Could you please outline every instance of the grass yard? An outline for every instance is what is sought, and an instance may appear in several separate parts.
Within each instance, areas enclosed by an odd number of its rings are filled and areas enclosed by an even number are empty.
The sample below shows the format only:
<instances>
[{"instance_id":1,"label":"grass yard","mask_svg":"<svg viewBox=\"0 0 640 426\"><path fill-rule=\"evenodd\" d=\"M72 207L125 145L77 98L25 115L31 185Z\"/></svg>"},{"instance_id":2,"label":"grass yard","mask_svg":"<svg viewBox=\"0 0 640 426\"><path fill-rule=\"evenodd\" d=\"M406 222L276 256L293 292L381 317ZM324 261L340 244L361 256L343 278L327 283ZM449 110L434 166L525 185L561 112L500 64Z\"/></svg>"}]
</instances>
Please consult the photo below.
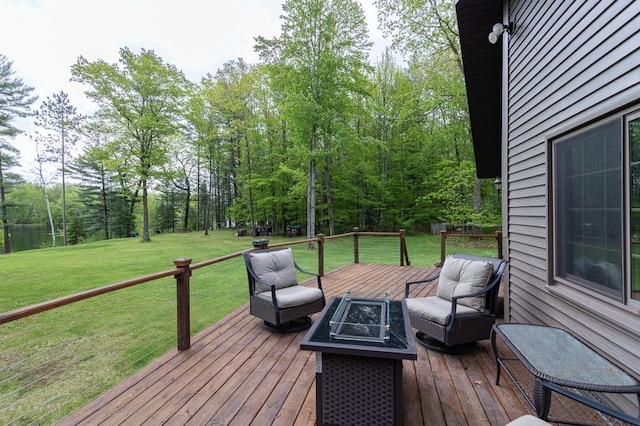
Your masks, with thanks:
<instances>
[{"instance_id":1,"label":"grass yard","mask_svg":"<svg viewBox=\"0 0 640 426\"><path fill-rule=\"evenodd\" d=\"M79 245L17 252L0 256L0 269L3 279L0 295L0 313L32 304L160 271L174 269L173 260L180 258L191 258L195 263L252 248L252 237L237 237L229 230L212 232L208 237L199 232L154 235L151 242L144 243L138 238L108 240ZM360 261L372 263L399 263L398 237L372 237L360 236ZM429 235L407 235L409 258L413 265L424 266L436 264L440 259L440 237ZM326 272L353 262L353 238L346 238L327 240L325 254ZM461 251L487 256L496 256L495 240L473 240L457 238L450 238L447 243L447 253ZM291 245L296 252L296 261L312 272L317 269L317 252L308 250L306 244ZM241 259L227 262L233 265L224 272L225 277L244 282L246 273ZM270 244L293 241L292 238L269 236ZM194 273L194 277L211 278L207 268L203 268Z\"/></svg>"},{"instance_id":2,"label":"grass yard","mask_svg":"<svg viewBox=\"0 0 640 426\"><path fill-rule=\"evenodd\" d=\"M175 279L165 278L80 302L0 326L0 423L52 424L176 346L176 310ZM74 246L18 252L0 256L0 268L3 278L0 296L0 313L90 289L174 268L173 259L192 258L195 263L252 248L252 237L235 237L232 231L216 231L207 237L202 232L154 235L151 242L143 243L137 238L103 241ZM247 302L247 279L242 257L194 270L191 279L191 326L193 335ZM399 263L399 239L395 237L374 237L360 236L359 241L360 263ZM440 260L440 236L407 236L407 247L412 265L433 265ZM325 272L353 263L353 237L327 240L325 246ZM472 241L457 238L448 240L447 252L461 251L486 256L496 256L495 240ZM293 245L295 259L305 270L317 271L317 251L308 249L306 244ZM270 243L293 242L291 238L269 236Z\"/></svg>"}]
</instances>

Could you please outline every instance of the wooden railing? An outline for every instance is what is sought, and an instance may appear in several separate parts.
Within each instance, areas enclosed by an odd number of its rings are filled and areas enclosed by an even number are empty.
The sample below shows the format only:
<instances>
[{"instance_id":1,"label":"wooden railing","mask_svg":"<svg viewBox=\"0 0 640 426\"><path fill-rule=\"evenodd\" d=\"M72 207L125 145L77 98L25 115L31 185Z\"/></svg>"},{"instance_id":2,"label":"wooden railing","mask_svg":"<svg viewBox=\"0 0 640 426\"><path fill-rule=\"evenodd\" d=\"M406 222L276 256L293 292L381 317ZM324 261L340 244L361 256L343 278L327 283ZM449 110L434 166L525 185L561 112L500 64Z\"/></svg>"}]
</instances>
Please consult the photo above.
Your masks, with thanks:
<instances>
[{"instance_id":1,"label":"wooden railing","mask_svg":"<svg viewBox=\"0 0 640 426\"><path fill-rule=\"evenodd\" d=\"M495 234L461 234L455 233L451 234L444 231L440 231L441 241L441 254L439 266L442 266L445 260L446 256L446 242L448 238L459 238L482 239L495 239L497 243L497 258L503 259L503 250L502 231L500 230L496 231Z\"/></svg>"},{"instance_id":2,"label":"wooden railing","mask_svg":"<svg viewBox=\"0 0 640 426\"><path fill-rule=\"evenodd\" d=\"M176 268L108 285L67 296L62 297L0 314L0 324L4 324L88 299L130 287L167 277L174 276L176 283L177 336L177 346L179 350L187 350L190 346L190 278L194 270L241 256L242 251L192 264L192 258L181 258L173 261ZM408 255L404 229L396 233L390 232L361 232L355 227L353 232L329 237L319 233L316 238L279 243L268 246L271 248L316 242L318 257L318 272L322 277L324 273L324 249L326 240L353 236L354 246L354 263L359 263L359 236L395 236L400 238L400 266L410 265Z\"/></svg>"},{"instance_id":3,"label":"wooden railing","mask_svg":"<svg viewBox=\"0 0 640 426\"><path fill-rule=\"evenodd\" d=\"M174 344L177 334L177 350L184 351L191 346L191 333L210 326L221 318L220 314L237 308L206 305L215 300L217 288L207 281L214 275L227 282L223 287L233 292L228 296L238 304L242 303L242 274L235 274L230 285L228 278L216 272L243 267L237 261L245 250L195 263L189 258L179 258L173 261L173 268L5 312L0 314L0 358L7 361L0 369L0 423L22 424L53 423L111 386L123 377L128 377L148 361L167 352ZM397 262L391 259L390 245L376 237L394 236L400 240L400 265L409 264L404 231L396 233L354 232L329 237L319 234L314 239L289 240L266 246L271 248L307 244L315 246L313 252L298 248L297 260L309 268L304 262L315 263L317 254L318 273L325 275L325 254L332 269L352 262L343 254L353 240L353 262L367 261L378 263ZM328 240L335 241L342 249L325 251ZM254 240L254 249L260 248L259 241ZM171 276L175 279L175 292Z\"/></svg>"},{"instance_id":4,"label":"wooden railing","mask_svg":"<svg viewBox=\"0 0 640 426\"><path fill-rule=\"evenodd\" d=\"M354 228L352 233L354 240L354 263L359 263L359 236L399 236L400 240L400 266L410 265L410 261L408 257L408 253L406 243L406 234L404 229L400 229L399 233L387 232L360 232L358 228Z\"/></svg>"}]
</instances>

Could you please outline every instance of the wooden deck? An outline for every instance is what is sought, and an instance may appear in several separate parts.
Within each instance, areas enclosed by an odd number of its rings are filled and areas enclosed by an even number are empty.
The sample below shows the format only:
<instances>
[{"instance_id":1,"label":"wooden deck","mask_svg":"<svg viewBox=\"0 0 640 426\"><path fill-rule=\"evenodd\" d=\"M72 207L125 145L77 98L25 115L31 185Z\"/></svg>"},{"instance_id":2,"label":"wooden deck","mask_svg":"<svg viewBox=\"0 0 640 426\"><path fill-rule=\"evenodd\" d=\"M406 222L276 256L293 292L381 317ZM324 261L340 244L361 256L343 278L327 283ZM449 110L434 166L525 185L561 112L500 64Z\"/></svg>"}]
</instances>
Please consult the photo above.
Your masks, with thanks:
<instances>
[{"instance_id":1,"label":"wooden deck","mask_svg":"<svg viewBox=\"0 0 640 426\"><path fill-rule=\"evenodd\" d=\"M250 316L246 304L193 338L191 348L182 352L172 351L65 419L61 424L152 425L164 424L183 425L223 424L238 425L315 425L315 353L299 350L299 343L304 334L277 334L266 330L259 319ZM429 351L418 345L418 361L403 361L403 399L405 425L502 425L532 410L508 378L504 377L499 386L494 385L495 368L488 341L483 341L473 355L451 356ZM323 279L323 287L328 298L340 294L349 289L374 295L389 291L394 299L403 298L404 282L424 278L435 272L435 268L406 267L383 265L355 264L327 274ZM424 288L423 295L434 289L431 285Z\"/></svg>"}]
</instances>

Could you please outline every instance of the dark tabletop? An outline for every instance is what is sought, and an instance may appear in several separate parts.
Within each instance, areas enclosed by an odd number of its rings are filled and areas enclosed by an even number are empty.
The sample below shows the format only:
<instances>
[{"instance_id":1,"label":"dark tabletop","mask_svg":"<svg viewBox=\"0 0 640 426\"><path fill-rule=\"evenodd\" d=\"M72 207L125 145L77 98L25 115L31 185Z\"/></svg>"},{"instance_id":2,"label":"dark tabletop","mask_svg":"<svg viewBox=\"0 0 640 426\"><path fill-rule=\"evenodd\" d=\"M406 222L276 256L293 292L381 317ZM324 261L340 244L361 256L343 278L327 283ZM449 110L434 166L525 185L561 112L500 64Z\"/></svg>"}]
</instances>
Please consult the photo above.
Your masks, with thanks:
<instances>
[{"instance_id":1,"label":"dark tabletop","mask_svg":"<svg viewBox=\"0 0 640 426\"><path fill-rule=\"evenodd\" d=\"M300 346L302 350L307 350L339 354L385 358L408 359L417 360L417 354L409 321L405 300L391 300L389 305L390 309L390 337L388 341L384 342L358 341L337 339L330 336L330 321L342 298L333 297L316 320L303 339Z\"/></svg>"}]
</instances>

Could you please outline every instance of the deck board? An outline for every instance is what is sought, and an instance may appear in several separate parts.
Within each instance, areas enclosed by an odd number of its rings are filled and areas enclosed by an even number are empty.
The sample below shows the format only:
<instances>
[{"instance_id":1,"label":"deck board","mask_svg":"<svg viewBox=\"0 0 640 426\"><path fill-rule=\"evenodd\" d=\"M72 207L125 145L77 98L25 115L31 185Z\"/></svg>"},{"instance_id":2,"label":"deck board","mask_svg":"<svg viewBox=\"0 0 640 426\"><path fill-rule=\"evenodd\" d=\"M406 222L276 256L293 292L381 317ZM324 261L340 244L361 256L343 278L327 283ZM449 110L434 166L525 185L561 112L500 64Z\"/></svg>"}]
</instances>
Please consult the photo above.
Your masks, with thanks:
<instances>
[{"instance_id":1,"label":"deck board","mask_svg":"<svg viewBox=\"0 0 640 426\"><path fill-rule=\"evenodd\" d=\"M192 346L186 351L173 350L63 420L60 424L103 424L196 425L209 424L254 425L309 425L315 423L315 355L298 347L305 332L294 334L278 334L266 330L259 319L250 316L246 304L217 323L192 338ZM506 377L495 386L495 366L490 353L489 342L482 342L474 354L451 356L428 351L418 345L418 361L403 361L403 405L405 424L454 425L503 425L516 417L533 412ZM323 277L323 287L328 298L351 290L360 294L381 295L387 290L395 300L404 297L404 282L422 279L434 273L436 268L384 265L356 264L334 271ZM434 289L432 284L415 290L412 295L426 295Z\"/></svg>"}]
</instances>

